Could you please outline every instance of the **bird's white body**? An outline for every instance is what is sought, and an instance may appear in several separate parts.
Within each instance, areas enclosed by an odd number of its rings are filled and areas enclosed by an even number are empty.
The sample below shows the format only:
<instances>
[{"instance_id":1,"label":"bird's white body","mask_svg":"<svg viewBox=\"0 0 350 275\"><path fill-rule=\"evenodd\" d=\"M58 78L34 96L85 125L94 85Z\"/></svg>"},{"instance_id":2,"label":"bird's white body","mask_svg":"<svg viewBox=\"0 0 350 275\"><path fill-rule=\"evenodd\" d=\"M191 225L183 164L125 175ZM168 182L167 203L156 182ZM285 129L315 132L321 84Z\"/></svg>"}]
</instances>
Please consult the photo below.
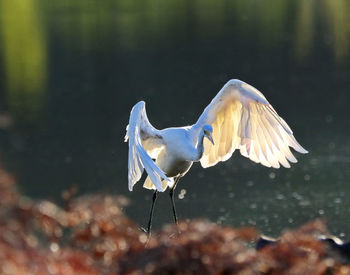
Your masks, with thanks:
<instances>
[{"instance_id":1,"label":"bird's white body","mask_svg":"<svg viewBox=\"0 0 350 275\"><path fill-rule=\"evenodd\" d=\"M161 137L157 139L158 145L160 149L155 161L156 165L161 169L170 180L171 181L163 181L162 184L163 190L167 186L172 187L173 183L174 183L173 178L182 177L187 173L194 161L199 161L201 156L196 147L198 143L198 135L193 127L187 126L189 127L179 127L167 128L159 131L158 136ZM150 178L147 178L144 185L145 188L153 189L155 187ZM147 147L147 140L142 144ZM183 140L187 140L188 141L184 144Z\"/></svg>"},{"instance_id":2,"label":"bird's white body","mask_svg":"<svg viewBox=\"0 0 350 275\"><path fill-rule=\"evenodd\" d=\"M193 161L197 160L197 152L195 146L192 142L187 142L184 146L182 140L189 140L190 133L189 128L168 128L161 131L163 142L169 146L164 146L163 150L159 154L157 158L156 162L159 166L165 173L169 177L176 177L181 175L189 169Z\"/></svg>"},{"instance_id":3,"label":"bird's white body","mask_svg":"<svg viewBox=\"0 0 350 275\"><path fill-rule=\"evenodd\" d=\"M185 175L195 161L200 161L204 168L212 166L221 161L227 160L237 148L242 155L249 158L253 161L268 167L280 168L280 164L289 169L289 162L298 162L288 147L292 147L297 151L303 153L307 152L295 139L291 130L284 120L280 117L266 99L261 92L243 81L237 80L230 80L223 87L204 111L195 124L191 126L180 127L157 130L149 123L145 109L145 104L142 100L134 106L132 110L125 140L129 140L129 189L132 190L133 186L141 177L144 167L149 175L144 184L145 188L161 191L174 185L174 179Z\"/></svg>"}]
</instances>

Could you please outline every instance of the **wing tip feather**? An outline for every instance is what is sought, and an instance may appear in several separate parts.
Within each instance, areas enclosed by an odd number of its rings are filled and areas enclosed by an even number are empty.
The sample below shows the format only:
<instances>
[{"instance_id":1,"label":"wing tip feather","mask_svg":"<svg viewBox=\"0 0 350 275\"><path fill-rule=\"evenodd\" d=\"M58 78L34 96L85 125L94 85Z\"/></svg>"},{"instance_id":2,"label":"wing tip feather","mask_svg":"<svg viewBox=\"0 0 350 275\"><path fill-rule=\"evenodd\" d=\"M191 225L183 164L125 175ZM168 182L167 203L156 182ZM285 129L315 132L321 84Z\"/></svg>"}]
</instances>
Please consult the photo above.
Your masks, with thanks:
<instances>
[{"instance_id":1,"label":"wing tip feather","mask_svg":"<svg viewBox=\"0 0 350 275\"><path fill-rule=\"evenodd\" d=\"M163 192L166 190L162 188L161 180L163 179L167 181L171 181L165 174L157 165L148 154L142 144L140 134L140 124L143 116L148 124L149 123L145 112L145 101L138 101L133 107L130 115L129 124L127 127L127 132L125 136L125 142L129 139L129 172L128 185L129 191L133 191L133 186L139 181L144 170L145 169L148 175L152 181L158 191Z\"/></svg>"},{"instance_id":2,"label":"wing tip feather","mask_svg":"<svg viewBox=\"0 0 350 275\"><path fill-rule=\"evenodd\" d=\"M309 151L305 149L302 147L301 146L302 151L297 151L300 153L305 154L309 153Z\"/></svg>"}]
</instances>

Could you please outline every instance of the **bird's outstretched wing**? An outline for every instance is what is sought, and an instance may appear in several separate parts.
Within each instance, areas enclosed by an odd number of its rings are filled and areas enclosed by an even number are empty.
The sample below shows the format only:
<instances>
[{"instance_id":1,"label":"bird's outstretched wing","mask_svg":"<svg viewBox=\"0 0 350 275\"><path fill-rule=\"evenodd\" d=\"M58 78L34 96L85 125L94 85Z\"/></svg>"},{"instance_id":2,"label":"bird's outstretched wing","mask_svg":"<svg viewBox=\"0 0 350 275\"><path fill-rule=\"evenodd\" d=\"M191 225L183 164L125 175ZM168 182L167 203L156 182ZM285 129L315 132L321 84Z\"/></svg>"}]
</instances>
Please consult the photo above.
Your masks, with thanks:
<instances>
[{"instance_id":1,"label":"bird's outstretched wing","mask_svg":"<svg viewBox=\"0 0 350 275\"><path fill-rule=\"evenodd\" d=\"M221 161L225 161L230 158L235 149L239 149L242 155L257 163L270 167L279 168L281 163L285 167L290 168L289 162L298 162L288 147L292 147L297 151L301 153L308 153L295 139L292 131L285 121L279 116L260 91L245 82L238 80L229 80L224 86L203 112L196 124L198 127L208 123L213 127L213 137L215 145L213 145L207 140L204 141L204 153L201 159L201 164L204 168L212 166Z\"/></svg>"},{"instance_id":2,"label":"bird's outstretched wing","mask_svg":"<svg viewBox=\"0 0 350 275\"><path fill-rule=\"evenodd\" d=\"M148 175L157 189L159 191L163 191L162 184L162 179L170 181L159 167L155 163L151 157L155 158L164 145L163 145L161 136L159 131L150 124L147 117L145 107L145 102L140 101L133 107L130 115L129 124L127 127L127 132L125 138L125 142L129 141L128 170L128 180L129 190L132 191L134 184L139 181L145 168Z\"/></svg>"}]
</instances>

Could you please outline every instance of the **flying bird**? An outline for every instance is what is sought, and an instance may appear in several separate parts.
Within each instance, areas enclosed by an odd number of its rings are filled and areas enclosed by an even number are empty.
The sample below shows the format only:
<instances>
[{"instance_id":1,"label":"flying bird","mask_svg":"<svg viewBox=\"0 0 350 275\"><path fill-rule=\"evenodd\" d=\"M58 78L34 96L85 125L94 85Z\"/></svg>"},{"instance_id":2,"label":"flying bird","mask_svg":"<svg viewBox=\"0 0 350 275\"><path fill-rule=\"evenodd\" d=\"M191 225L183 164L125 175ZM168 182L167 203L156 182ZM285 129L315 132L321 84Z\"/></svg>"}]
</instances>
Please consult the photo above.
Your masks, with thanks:
<instances>
[{"instance_id":1,"label":"flying bird","mask_svg":"<svg viewBox=\"0 0 350 275\"><path fill-rule=\"evenodd\" d=\"M219 162L228 160L235 150L239 150L242 155L257 163L274 168L284 167L289 168L291 163L297 162L289 147L303 154L308 153L295 139L292 131L285 121L280 117L261 92L252 86L240 80L234 79L228 81L204 110L195 124L182 127L174 127L158 130L151 125L147 117L144 101L140 101L132 108L125 138L125 142L129 141L128 168L128 187L131 192L134 186L140 179L145 168L148 175L143 185L144 188L154 190L147 230L149 235L151 231L153 212L158 192L163 192L169 187L173 213L175 223L178 223L174 199L174 191L179 181L189 170L194 162L200 162L203 168L214 166Z\"/></svg>"}]
</instances>

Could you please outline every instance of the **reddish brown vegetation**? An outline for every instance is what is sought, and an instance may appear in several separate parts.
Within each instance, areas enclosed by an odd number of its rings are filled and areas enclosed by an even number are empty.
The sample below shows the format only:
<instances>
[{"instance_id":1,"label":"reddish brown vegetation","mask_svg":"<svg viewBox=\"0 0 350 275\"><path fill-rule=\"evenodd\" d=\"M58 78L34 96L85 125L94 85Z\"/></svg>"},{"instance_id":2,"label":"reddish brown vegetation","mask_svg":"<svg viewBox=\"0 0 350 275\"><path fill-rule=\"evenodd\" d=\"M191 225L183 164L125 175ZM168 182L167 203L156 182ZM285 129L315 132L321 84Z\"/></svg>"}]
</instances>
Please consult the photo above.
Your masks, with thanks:
<instances>
[{"instance_id":1,"label":"reddish brown vegetation","mask_svg":"<svg viewBox=\"0 0 350 275\"><path fill-rule=\"evenodd\" d=\"M235 229L216 225L205 221L181 222L178 227L171 225L165 227L147 242L147 236L121 212L121 207L126 204L125 199L115 196L83 196L73 200L74 189L64 192L67 208L63 209L48 201L33 201L23 197L17 191L13 177L0 168L0 274L184 274L350 274L350 266L344 264L344 260L321 242L316 239L315 235L326 232L324 224L318 220L296 230L283 233L279 242L266 246L260 251L254 250L254 243L260 235L252 228Z\"/></svg>"}]
</instances>

